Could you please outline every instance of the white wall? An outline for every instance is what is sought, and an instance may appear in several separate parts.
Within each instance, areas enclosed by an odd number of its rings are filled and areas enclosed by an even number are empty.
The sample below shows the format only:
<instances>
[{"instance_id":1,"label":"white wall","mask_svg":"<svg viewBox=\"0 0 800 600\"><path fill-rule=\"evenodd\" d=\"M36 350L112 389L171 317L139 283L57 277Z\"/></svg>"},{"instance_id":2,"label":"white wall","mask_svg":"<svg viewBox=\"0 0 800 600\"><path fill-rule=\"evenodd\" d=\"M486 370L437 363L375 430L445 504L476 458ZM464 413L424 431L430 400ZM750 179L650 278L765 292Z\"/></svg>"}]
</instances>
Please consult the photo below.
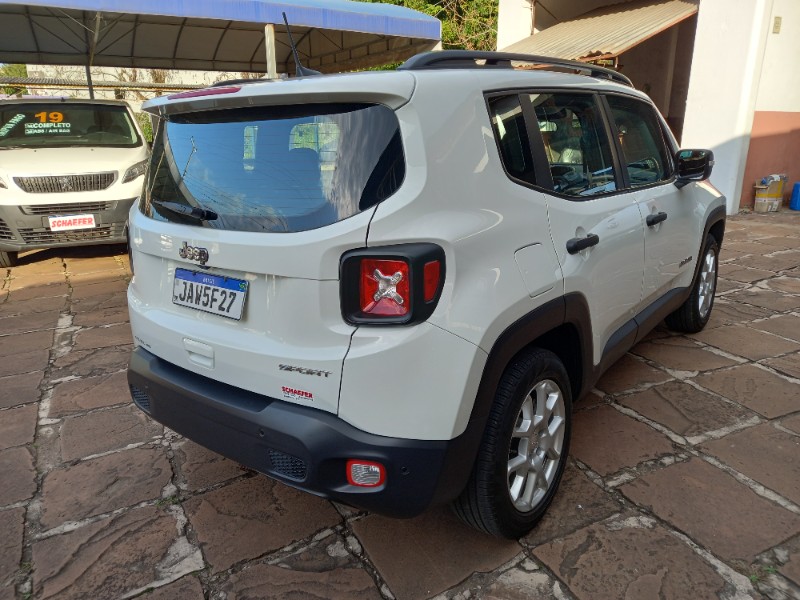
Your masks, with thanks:
<instances>
[{"instance_id":1,"label":"white wall","mask_svg":"<svg viewBox=\"0 0 800 600\"><path fill-rule=\"evenodd\" d=\"M706 147L714 150L716 162L711 181L727 198L729 215L738 212L744 167L746 162L764 52L773 0L701 0L698 17L682 142L683 147ZM798 0L786 0L794 4Z\"/></svg>"},{"instance_id":2,"label":"white wall","mask_svg":"<svg viewBox=\"0 0 800 600\"><path fill-rule=\"evenodd\" d=\"M774 0L772 11L767 26L768 30L761 77L758 91L756 111L800 112L800 39L800 0ZM781 17L780 33L773 33L774 17Z\"/></svg>"},{"instance_id":3,"label":"white wall","mask_svg":"<svg viewBox=\"0 0 800 600\"><path fill-rule=\"evenodd\" d=\"M498 15L497 49L502 49L533 34L533 9L531 0L499 0Z\"/></svg>"}]
</instances>

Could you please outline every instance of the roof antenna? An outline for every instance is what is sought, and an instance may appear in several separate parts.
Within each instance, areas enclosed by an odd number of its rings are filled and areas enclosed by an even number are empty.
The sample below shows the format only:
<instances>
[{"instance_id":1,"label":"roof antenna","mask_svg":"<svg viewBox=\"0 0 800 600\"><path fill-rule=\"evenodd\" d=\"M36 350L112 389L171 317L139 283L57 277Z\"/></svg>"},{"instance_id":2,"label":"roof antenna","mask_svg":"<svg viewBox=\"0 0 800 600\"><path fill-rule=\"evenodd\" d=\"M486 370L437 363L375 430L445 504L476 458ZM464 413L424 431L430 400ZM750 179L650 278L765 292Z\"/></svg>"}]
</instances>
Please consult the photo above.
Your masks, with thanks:
<instances>
[{"instance_id":1,"label":"roof antenna","mask_svg":"<svg viewBox=\"0 0 800 600\"><path fill-rule=\"evenodd\" d=\"M285 24L296 66L296 75L301 77L317 75L321 75L321 72L308 68L304 67L301 65L297 49L294 43L285 12L282 12L283 19Z\"/></svg>"}]
</instances>

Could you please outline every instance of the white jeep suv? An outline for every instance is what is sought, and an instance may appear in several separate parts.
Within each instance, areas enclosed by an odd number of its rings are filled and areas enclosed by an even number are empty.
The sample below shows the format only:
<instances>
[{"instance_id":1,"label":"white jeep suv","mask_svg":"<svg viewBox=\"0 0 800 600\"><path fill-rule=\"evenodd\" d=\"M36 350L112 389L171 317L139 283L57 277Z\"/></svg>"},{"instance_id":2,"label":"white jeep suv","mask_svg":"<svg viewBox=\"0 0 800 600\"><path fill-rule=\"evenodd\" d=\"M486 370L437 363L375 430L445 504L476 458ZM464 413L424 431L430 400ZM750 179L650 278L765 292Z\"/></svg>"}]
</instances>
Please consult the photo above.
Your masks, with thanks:
<instances>
[{"instance_id":1,"label":"white jeep suv","mask_svg":"<svg viewBox=\"0 0 800 600\"><path fill-rule=\"evenodd\" d=\"M714 159L707 150L680 150L651 101L619 73L590 65L522 55L445 51L417 55L393 72L369 72L233 84L151 100L144 108L160 118L144 192L129 218L133 278L128 295L135 346L127 376L135 403L159 422L209 448L296 488L385 515L410 518L434 504L451 502L465 522L494 535L520 537L540 519L556 492L568 455L572 402L590 390L601 373L662 320L680 331L699 331L710 317L725 221L725 198L706 181Z\"/></svg>"}]
</instances>

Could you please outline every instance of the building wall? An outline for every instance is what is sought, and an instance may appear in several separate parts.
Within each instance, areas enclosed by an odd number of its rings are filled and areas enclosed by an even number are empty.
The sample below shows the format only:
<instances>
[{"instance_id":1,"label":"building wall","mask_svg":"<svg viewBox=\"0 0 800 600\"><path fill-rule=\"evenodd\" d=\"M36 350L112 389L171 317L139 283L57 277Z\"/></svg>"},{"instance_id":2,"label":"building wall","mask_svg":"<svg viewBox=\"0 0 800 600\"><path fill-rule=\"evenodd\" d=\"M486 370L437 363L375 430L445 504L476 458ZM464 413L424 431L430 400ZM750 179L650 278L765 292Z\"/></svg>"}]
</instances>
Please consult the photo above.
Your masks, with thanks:
<instances>
[{"instance_id":1,"label":"building wall","mask_svg":"<svg viewBox=\"0 0 800 600\"><path fill-rule=\"evenodd\" d=\"M770 17L767 26L768 31L752 126L750 145L743 177L741 207L751 207L754 203L754 182L769 174L786 174L788 179L784 194L787 203L794 182L800 181L800 109L800 69L796 61L800 56L800 3L796 0L774 0ZM773 29L776 16L781 18L780 33L774 33Z\"/></svg>"},{"instance_id":2,"label":"building wall","mask_svg":"<svg viewBox=\"0 0 800 600\"><path fill-rule=\"evenodd\" d=\"M510 45L533 34L533 8L531 0L499 0L498 16L497 49L501 50Z\"/></svg>"},{"instance_id":3,"label":"building wall","mask_svg":"<svg viewBox=\"0 0 800 600\"><path fill-rule=\"evenodd\" d=\"M716 162L711 178L712 183L727 197L729 214L738 213L743 184L742 176L747 158L767 35L766 29L772 9L773 0L701 0L698 16L682 141L684 147L710 148L714 151Z\"/></svg>"}]
</instances>

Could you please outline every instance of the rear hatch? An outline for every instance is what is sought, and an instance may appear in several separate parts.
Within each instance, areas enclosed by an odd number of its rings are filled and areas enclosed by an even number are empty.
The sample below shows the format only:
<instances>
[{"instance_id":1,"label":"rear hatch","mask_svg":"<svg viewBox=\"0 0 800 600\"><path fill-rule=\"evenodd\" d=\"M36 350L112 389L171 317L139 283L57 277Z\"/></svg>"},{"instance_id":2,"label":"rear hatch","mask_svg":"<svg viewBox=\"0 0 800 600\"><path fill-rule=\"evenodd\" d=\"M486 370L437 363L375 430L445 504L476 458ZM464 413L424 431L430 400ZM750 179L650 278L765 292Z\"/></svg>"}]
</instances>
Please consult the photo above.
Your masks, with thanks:
<instances>
[{"instance_id":1,"label":"rear hatch","mask_svg":"<svg viewBox=\"0 0 800 600\"><path fill-rule=\"evenodd\" d=\"M371 75L315 78L220 89L156 101L145 107L161 116L142 199L131 211L130 232L134 276L129 292L131 323L136 343L165 360L196 373L264 395L336 413L342 366L354 328L342 321L339 298L339 259L346 250L365 246L369 222L377 204L397 190L404 178L405 162L399 124L393 109L408 100L414 83L408 74Z\"/></svg>"}]
</instances>

